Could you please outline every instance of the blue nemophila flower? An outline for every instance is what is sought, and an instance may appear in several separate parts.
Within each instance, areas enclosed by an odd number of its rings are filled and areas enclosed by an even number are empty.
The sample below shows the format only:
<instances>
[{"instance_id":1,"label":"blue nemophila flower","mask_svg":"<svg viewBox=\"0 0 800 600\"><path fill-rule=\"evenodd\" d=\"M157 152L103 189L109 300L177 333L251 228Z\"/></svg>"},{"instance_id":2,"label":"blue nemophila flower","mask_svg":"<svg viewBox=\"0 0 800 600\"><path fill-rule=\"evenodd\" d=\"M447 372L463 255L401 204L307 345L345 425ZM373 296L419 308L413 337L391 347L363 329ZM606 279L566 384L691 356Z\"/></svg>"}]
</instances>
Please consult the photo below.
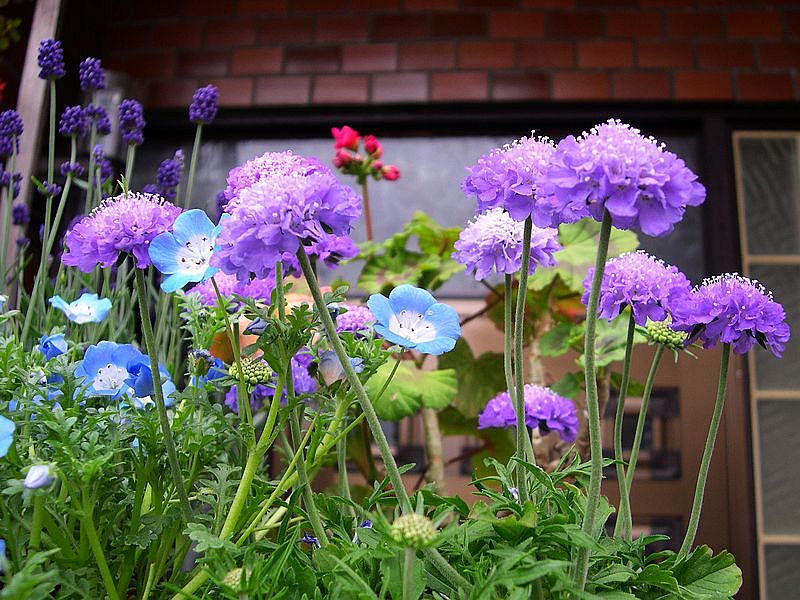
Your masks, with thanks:
<instances>
[{"instance_id":1,"label":"blue nemophila flower","mask_svg":"<svg viewBox=\"0 0 800 600\"><path fill-rule=\"evenodd\" d=\"M54 479L51 465L47 464L38 464L30 467L24 480L24 487L28 489L37 489L49 486L53 483Z\"/></svg>"},{"instance_id":2,"label":"blue nemophila flower","mask_svg":"<svg viewBox=\"0 0 800 600\"><path fill-rule=\"evenodd\" d=\"M149 253L151 260L158 270L166 276L161 284L161 289L166 292L173 292L190 282L201 282L213 276L219 269L208 264L215 250L217 237L220 231L220 225L215 226L203 210L191 209L179 215L175 220L171 232L164 232L155 237L150 244Z\"/></svg>"},{"instance_id":3,"label":"blue nemophila flower","mask_svg":"<svg viewBox=\"0 0 800 600\"><path fill-rule=\"evenodd\" d=\"M335 352L330 349L321 353L319 359L318 370L325 384L329 386L345 377L344 369ZM363 359L359 357L353 358L348 358L356 373L363 371Z\"/></svg>"},{"instance_id":4,"label":"blue nemophila flower","mask_svg":"<svg viewBox=\"0 0 800 600\"><path fill-rule=\"evenodd\" d=\"M111 396L116 399L126 394L130 387L126 381L129 375L128 365L138 359L144 358L143 354L130 344L119 344L108 341L102 341L87 348L83 360L79 363L74 372L75 376L85 378L86 389L87 395Z\"/></svg>"},{"instance_id":5,"label":"blue nemophila flower","mask_svg":"<svg viewBox=\"0 0 800 600\"><path fill-rule=\"evenodd\" d=\"M0 415L0 457L4 457L7 453L13 441L13 435L15 428L14 422Z\"/></svg>"},{"instance_id":6,"label":"blue nemophila flower","mask_svg":"<svg viewBox=\"0 0 800 600\"><path fill-rule=\"evenodd\" d=\"M153 404L152 398L155 394L155 383L148 356L143 355L130 361L127 366L128 376L125 383L131 388L127 392L134 397L133 404L135 408L140 409ZM162 389L166 406L172 405L171 394L177 390L174 384L170 379L169 374L165 366L159 363L159 373L162 383Z\"/></svg>"},{"instance_id":7,"label":"blue nemophila flower","mask_svg":"<svg viewBox=\"0 0 800 600\"><path fill-rule=\"evenodd\" d=\"M93 323L98 323L104 320L112 306L111 300L107 298L100 299L97 294L84 293L78 299L68 303L66 300L57 295L49 299L49 303L54 307L62 311L70 321L78 324Z\"/></svg>"},{"instance_id":8,"label":"blue nemophila flower","mask_svg":"<svg viewBox=\"0 0 800 600\"><path fill-rule=\"evenodd\" d=\"M47 361L67 352L67 342L63 333L59 333L49 336L41 336L39 343L39 349Z\"/></svg>"},{"instance_id":9,"label":"blue nemophila flower","mask_svg":"<svg viewBox=\"0 0 800 600\"><path fill-rule=\"evenodd\" d=\"M458 315L452 307L438 302L428 291L406 284L393 288L388 298L379 294L374 294L369 298L367 305L376 319L374 330L388 341L426 354L439 355L452 350L461 333Z\"/></svg>"}]
</instances>

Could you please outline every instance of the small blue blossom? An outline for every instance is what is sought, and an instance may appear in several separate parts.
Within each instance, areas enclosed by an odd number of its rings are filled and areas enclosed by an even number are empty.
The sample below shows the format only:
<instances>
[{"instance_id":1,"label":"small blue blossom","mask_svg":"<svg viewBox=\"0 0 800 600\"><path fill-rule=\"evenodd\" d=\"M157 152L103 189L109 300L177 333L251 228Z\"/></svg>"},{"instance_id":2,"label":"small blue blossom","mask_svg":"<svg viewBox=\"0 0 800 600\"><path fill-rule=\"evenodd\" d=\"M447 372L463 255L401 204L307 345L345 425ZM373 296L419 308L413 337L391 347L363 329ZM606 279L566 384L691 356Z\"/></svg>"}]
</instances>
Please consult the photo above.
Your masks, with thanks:
<instances>
[{"instance_id":1,"label":"small blue blossom","mask_svg":"<svg viewBox=\"0 0 800 600\"><path fill-rule=\"evenodd\" d=\"M330 386L335 382L345 378L344 369L335 352L331 350L327 350L320 354L318 369L326 385ZM363 359L359 357L353 358L348 358L356 373L363 371Z\"/></svg>"},{"instance_id":2,"label":"small blue blossom","mask_svg":"<svg viewBox=\"0 0 800 600\"><path fill-rule=\"evenodd\" d=\"M124 382L130 387L127 391L128 395L133 397L133 406L137 409L142 409L155 403L152 399L155 395L155 383L148 356L142 355L131 360L127 365L128 376ZM166 406L171 406L172 402L171 395L176 391L176 387L169 377L169 373L164 365L159 364L159 370L163 395Z\"/></svg>"},{"instance_id":3,"label":"small blue blossom","mask_svg":"<svg viewBox=\"0 0 800 600\"><path fill-rule=\"evenodd\" d=\"M367 519L360 524L354 533L354 535L352 540L353 544L358 542L358 529L362 528L371 529L372 529L372 524L371 520Z\"/></svg>"},{"instance_id":4,"label":"small blue blossom","mask_svg":"<svg viewBox=\"0 0 800 600\"><path fill-rule=\"evenodd\" d=\"M59 333L49 336L42 336L39 341L39 350L44 356L46 360L49 360L67 352L67 342L63 333Z\"/></svg>"},{"instance_id":5,"label":"small blue blossom","mask_svg":"<svg viewBox=\"0 0 800 600\"><path fill-rule=\"evenodd\" d=\"M54 307L62 311L67 317L71 321L78 324L93 323L98 323L103 321L112 307L111 299L106 298L100 299L97 294L84 293L78 299L68 303L64 299L57 295L49 299L49 303Z\"/></svg>"},{"instance_id":6,"label":"small blue blossom","mask_svg":"<svg viewBox=\"0 0 800 600\"><path fill-rule=\"evenodd\" d=\"M52 484L54 480L51 465L45 464L38 464L30 467L24 480L24 487L28 489L37 489L46 487Z\"/></svg>"},{"instance_id":7,"label":"small blue blossom","mask_svg":"<svg viewBox=\"0 0 800 600\"><path fill-rule=\"evenodd\" d=\"M393 289L388 298L379 294L374 294L369 298L367 305L376 319L374 330L388 341L425 354L439 355L452 350L461 333L458 315L452 307L439 302L427 291L408 284L404 284Z\"/></svg>"},{"instance_id":8,"label":"small blue blossom","mask_svg":"<svg viewBox=\"0 0 800 600\"><path fill-rule=\"evenodd\" d=\"M115 399L125 395L130 387L127 383L128 374L128 365L137 359L141 359L145 356L130 344L119 344L108 341L102 341L95 345L88 347L83 358L74 371L75 377L83 377L87 386L86 393L92 395L111 396Z\"/></svg>"},{"instance_id":9,"label":"small blue blossom","mask_svg":"<svg viewBox=\"0 0 800 600\"><path fill-rule=\"evenodd\" d=\"M15 428L14 422L0 415L0 457L5 457L13 441L13 435Z\"/></svg>"},{"instance_id":10,"label":"small blue blossom","mask_svg":"<svg viewBox=\"0 0 800 600\"><path fill-rule=\"evenodd\" d=\"M210 266L209 261L215 250L217 237L220 231L220 225L215 226L203 210L192 209L182 213L175 219L172 232L164 232L154 238L149 247L150 259L159 271L166 276L161 284L161 289L166 292L173 292L191 282L201 282L213 276L220 268Z\"/></svg>"},{"instance_id":11,"label":"small blue blossom","mask_svg":"<svg viewBox=\"0 0 800 600\"><path fill-rule=\"evenodd\" d=\"M322 546L317 538L311 535L306 532L305 531L303 535L299 540L299 542L305 543L318 549Z\"/></svg>"}]
</instances>

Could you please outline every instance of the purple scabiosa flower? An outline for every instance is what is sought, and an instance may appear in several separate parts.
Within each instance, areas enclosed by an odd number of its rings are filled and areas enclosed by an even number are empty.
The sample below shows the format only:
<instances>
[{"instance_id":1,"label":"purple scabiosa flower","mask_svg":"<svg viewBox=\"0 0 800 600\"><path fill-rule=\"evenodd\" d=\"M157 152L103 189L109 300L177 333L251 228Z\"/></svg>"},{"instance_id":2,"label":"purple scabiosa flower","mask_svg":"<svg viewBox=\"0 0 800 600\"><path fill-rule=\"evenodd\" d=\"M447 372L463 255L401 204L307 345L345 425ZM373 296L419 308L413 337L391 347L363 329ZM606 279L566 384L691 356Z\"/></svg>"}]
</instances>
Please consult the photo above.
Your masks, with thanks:
<instances>
[{"instance_id":1,"label":"purple scabiosa flower","mask_svg":"<svg viewBox=\"0 0 800 600\"><path fill-rule=\"evenodd\" d=\"M781 304L773 300L772 294L756 281L734 274L723 274L706 280L678 303L674 311L673 329L690 333L685 344L700 340L705 348L712 348L721 342L731 344L734 352L740 354L748 352L754 344L758 343L779 358L790 336L790 330L784 309Z\"/></svg>"},{"instance_id":2,"label":"purple scabiosa flower","mask_svg":"<svg viewBox=\"0 0 800 600\"><path fill-rule=\"evenodd\" d=\"M144 142L143 131L145 124L142 105L138 101L131 99L123 99L119 106L119 127L123 143L127 145L140 145Z\"/></svg>"},{"instance_id":3,"label":"purple scabiosa flower","mask_svg":"<svg viewBox=\"0 0 800 600\"><path fill-rule=\"evenodd\" d=\"M15 202L12 207L12 224L16 226L26 226L30 221L30 212L29 208L25 202Z\"/></svg>"},{"instance_id":4,"label":"purple scabiosa flower","mask_svg":"<svg viewBox=\"0 0 800 600\"><path fill-rule=\"evenodd\" d=\"M90 128L92 123L94 123L96 131L99 135L108 135L111 131L111 124L106 109L100 105L88 104L84 110Z\"/></svg>"},{"instance_id":5,"label":"purple scabiosa flower","mask_svg":"<svg viewBox=\"0 0 800 600\"><path fill-rule=\"evenodd\" d=\"M219 217L223 214L226 205L228 201L225 195L224 190L220 190L216 195L216 202L217 216Z\"/></svg>"},{"instance_id":6,"label":"purple scabiosa flower","mask_svg":"<svg viewBox=\"0 0 800 600\"><path fill-rule=\"evenodd\" d=\"M576 410L572 401L557 394L549 388L532 384L525 384L524 389L525 420L528 427L539 429L540 433L546 434L552 431L557 431L564 442L570 443L574 441L577 435L578 427L578 420ZM508 392L502 392L490 400L478 417L478 429L515 427L516 423L515 411Z\"/></svg>"},{"instance_id":7,"label":"purple scabiosa flower","mask_svg":"<svg viewBox=\"0 0 800 600\"><path fill-rule=\"evenodd\" d=\"M495 271L499 274L513 274L520 270L522 257L523 223L513 219L504 209L497 207L478 215L463 229L454 245L456 252L453 257L459 263L465 265L468 271L473 271L477 280L484 280ZM557 240L558 232L556 228L541 228L534 226L532 230L529 272L533 273L539 264L544 267L556 265L553 254L562 248Z\"/></svg>"},{"instance_id":8,"label":"purple scabiosa flower","mask_svg":"<svg viewBox=\"0 0 800 600\"><path fill-rule=\"evenodd\" d=\"M218 91L216 87L212 85L208 85L198 89L194 93L192 102L189 108L189 117L191 122L199 124L208 124L212 122L217 113Z\"/></svg>"},{"instance_id":9,"label":"purple scabiosa flower","mask_svg":"<svg viewBox=\"0 0 800 600\"><path fill-rule=\"evenodd\" d=\"M671 314L673 305L682 297L688 295L691 289L690 281L674 266L668 265L643 251L636 251L623 254L608 261L605 268L599 297L598 314L603 319L614 320L626 306L631 306L636 324L644 326L649 318L652 321L663 321ZM588 304L594 268L590 268L583 283L585 291L582 298L584 305Z\"/></svg>"},{"instance_id":10,"label":"purple scabiosa flower","mask_svg":"<svg viewBox=\"0 0 800 600\"><path fill-rule=\"evenodd\" d=\"M84 172L83 167L77 162L72 162L66 161L60 165L59 171L61 175L65 177L69 174L73 174L79 176Z\"/></svg>"},{"instance_id":11,"label":"purple scabiosa flower","mask_svg":"<svg viewBox=\"0 0 800 600\"><path fill-rule=\"evenodd\" d=\"M87 130L87 120L84 107L77 105L75 106L67 106L60 117L58 133L65 136L74 136L81 137L85 135Z\"/></svg>"},{"instance_id":12,"label":"purple scabiosa flower","mask_svg":"<svg viewBox=\"0 0 800 600\"><path fill-rule=\"evenodd\" d=\"M538 190L544 204L556 215L585 209L595 219L601 222L605 209L611 214L613 225L621 229L638 228L647 235L662 236L671 232L675 224L681 220L686 207L701 205L705 199L705 189L697 180L697 176L674 154L665 150L654 138L641 135L640 131L611 118L577 139L570 135L559 143Z\"/></svg>"},{"instance_id":13,"label":"purple scabiosa flower","mask_svg":"<svg viewBox=\"0 0 800 600\"><path fill-rule=\"evenodd\" d=\"M276 261L283 260L286 272L296 271L295 253L302 244L310 254L322 254L329 263L355 256L356 246L329 238L347 236L352 225L361 214L361 200L352 189L338 181L332 171L316 159L297 156L290 152L266 154L232 170L228 177L226 196L229 200L225 210L231 216L222 222L222 228L218 241L219 249L212 259L212 263L242 280L248 280L252 274L261 279L272 276Z\"/></svg>"},{"instance_id":14,"label":"purple scabiosa flower","mask_svg":"<svg viewBox=\"0 0 800 600\"><path fill-rule=\"evenodd\" d=\"M156 185L159 193L168 200L173 200L177 195L177 188L180 183L182 164L175 158L163 160L157 170L156 181Z\"/></svg>"},{"instance_id":15,"label":"purple scabiosa flower","mask_svg":"<svg viewBox=\"0 0 800 600\"><path fill-rule=\"evenodd\" d=\"M482 212L494 208L505 208L514 220L524 221L528 216L533 216L534 223L540 226L555 226L548 215L540 215L537 206L537 183L555 149L552 141L546 138L524 137L501 148L496 148L480 158L474 166L466 168L469 174L460 184L464 195L476 197L478 211ZM571 220L577 221L581 215Z\"/></svg>"},{"instance_id":16,"label":"purple scabiosa flower","mask_svg":"<svg viewBox=\"0 0 800 600\"><path fill-rule=\"evenodd\" d=\"M45 39L40 42L37 63L40 69L39 78L55 80L64 76L66 72L64 66L63 51L59 41L52 39Z\"/></svg>"},{"instance_id":17,"label":"purple scabiosa flower","mask_svg":"<svg viewBox=\"0 0 800 600\"><path fill-rule=\"evenodd\" d=\"M91 272L95 266L110 267L116 262L120 254L133 254L138 268L145 268L151 264L148 249L150 242L160 234L170 230L181 209L156 195L129 192L102 201L91 213L72 226L65 236L67 250L62 256L63 263L70 266L76 266L85 273Z\"/></svg>"},{"instance_id":18,"label":"purple scabiosa flower","mask_svg":"<svg viewBox=\"0 0 800 600\"><path fill-rule=\"evenodd\" d=\"M105 74L100 59L88 57L81 62L79 66L79 78L81 90L88 91L103 89L105 88Z\"/></svg>"},{"instance_id":19,"label":"purple scabiosa flower","mask_svg":"<svg viewBox=\"0 0 800 600\"><path fill-rule=\"evenodd\" d=\"M16 110L10 109L0 112L0 157L6 157L19 152L19 140L23 132L23 123L21 118Z\"/></svg>"},{"instance_id":20,"label":"purple scabiosa flower","mask_svg":"<svg viewBox=\"0 0 800 600\"><path fill-rule=\"evenodd\" d=\"M343 303L338 307L345 310L336 316L336 329L338 333L347 332L355 334L369 330L375 322L375 318L371 311L367 306Z\"/></svg>"}]
</instances>

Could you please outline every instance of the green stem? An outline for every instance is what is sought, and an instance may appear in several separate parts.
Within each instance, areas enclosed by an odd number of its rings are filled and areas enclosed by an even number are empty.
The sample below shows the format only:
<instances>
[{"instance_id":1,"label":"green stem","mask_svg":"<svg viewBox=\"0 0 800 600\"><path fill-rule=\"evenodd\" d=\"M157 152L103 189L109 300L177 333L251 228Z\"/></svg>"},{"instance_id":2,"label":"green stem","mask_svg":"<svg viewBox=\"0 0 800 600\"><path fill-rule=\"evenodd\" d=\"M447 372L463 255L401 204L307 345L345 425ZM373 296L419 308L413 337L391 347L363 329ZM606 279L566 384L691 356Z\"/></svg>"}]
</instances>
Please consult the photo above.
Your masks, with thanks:
<instances>
[{"instance_id":1,"label":"green stem","mask_svg":"<svg viewBox=\"0 0 800 600\"><path fill-rule=\"evenodd\" d=\"M647 379L645 383L632 446L628 466L626 470L624 481L625 486L624 493L628 510L625 515L626 521L625 526L632 535L632 513L630 505L630 492L632 485L645 425L650 396L653 388L658 367L665 350L665 346L659 345L656 350Z\"/></svg>"},{"instance_id":2,"label":"green stem","mask_svg":"<svg viewBox=\"0 0 800 600\"><path fill-rule=\"evenodd\" d=\"M184 519L187 524L192 520L192 510L188 498L177 455L169 419L164 401L161 378L159 374L158 363L152 325L149 314L143 269L135 268L135 277L140 315L142 323L142 330L146 349L149 356L149 361L154 383L155 401L158 413L163 437L176 489Z\"/></svg>"},{"instance_id":3,"label":"green stem","mask_svg":"<svg viewBox=\"0 0 800 600\"><path fill-rule=\"evenodd\" d=\"M56 124L56 84L54 79L49 79L50 104L49 109L49 127L48 150L48 160L47 181L53 184L55 167L55 146Z\"/></svg>"},{"instance_id":4,"label":"green stem","mask_svg":"<svg viewBox=\"0 0 800 600\"><path fill-rule=\"evenodd\" d=\"M619 536L623 524L626 525L624 535L626 539L630 539L630 530L627 526L625 515L629 514L629 497L626 491L625 478L625 468L623 464L622 435L625 404L630 378L630 367L632 355L635 329L634 311L630 310L622 375L615 416L613 438L616 464L616 473L619 487L620 499L619 510L615 526L614 537Z\"/></svg>"},{"instance_id":5,"label":"green stem","mask_svg":"<svg viewBox=\"0 0 800 600\"><path fill-rule=\"evenodd\" d=\"M183 198L183 208L187 209L190 205L197 161L201 144L202 130L203 124L198 122L196 129L194 142L192 150L185 194Z\"/></svg>"},{"instance_id":6,"label":"green stem","mask_svg":"<svg viewBox=\"0 0 800 600\"><path fill-rule=\"evenodd\" d=\"M410 547L405 549L404 553L403 574L403 589L402 596L403 600L416 600L416 596L414 593L414 583L415 579L414 575L416 559L416 549Z\"/></svg>"},{"instance_id":7,"label":"green stem","mask_svg":"<svg viewBox=\"0 0 800 600\"><path fill-rule=\"evenodd\" d=\"M125 185L130 189L130 182L133 170L134 163L135 161L136 145L131 143L127 148L125 168Z\"/></svg>"},{"instance_id":8,"label":"green stem","mask_svg":"<svg viewBox=\"0 0 800 600\"><path fill-rule=\"evenodd\" d=\"M602 446L598 397L597 376L595 360L596 327L599 295L607 256L612 224L610 212L604 210L592 283L587 311L587 316L585 328L584 369L590 443L590 478L588 486L586 505L582 527L582 531L591 537L595 536L597 510L600 498L600 491L602 479ZM587 578L590 552L588 547L580 547L577 552L573 565L573 580L578 590L583 591Z\"/></svg>"},{"instance_id":9,"label":"green stem","mask_svg":"<svg viewBox=\"0 0 800 600\"><path fill-rule=\"evenodd\" d=\"M507 389L513 405L516 391L515 389L512 360L513 358L513 312L512 304L513 292L513 274L505 274L504 316L504 371Z\"/></svg>"},{"instance_id":10,"label":"green stem","mask_svg":"<svg viewBox=\"0 0 800 600\"><path fill-rule=\"evenodd\" d=\"M336 442L337 462L337 479L338 493L340 497L344 498L348 501L347 508L347 512L354 518L355 514L354 508L348 503L352 501L347 468L347 436L343 436ZM346 403L346 400L342 400L342 403Z\"/></svg>"},{"instance_id":11,"label":"green stem","mask_svg":"<svg viewBox=\"0 0 800 600\"><path fill-rule=\"evenodd\" d=\"M362 202L364 218L366 230L366 237L368 241L372 241L373 237L372 221L371 217L370 204L366 178L364 178L360 181L362 192Z\"/></svg>"},{"instance_id":12,"label":"green stem","mask_svg":"<svg viewBox=\"0 0 800 600\"><path fill-rule=\"evenodd\" d=\"M725 398L731 345L726 342L723 346L716 399L708 434L698 474L692 508L686 534L677 556L676 560L679 561L686 557L690 551L694 542L699 522L704 496L706 481L712 457L713 450L723 411Z\"/></svg>"},{"instance_id":13,"label":"green stem","mask_svg":"<svg viewBox=\"0 0 800 600\"><path fill-rule=\"evenodd\" d=\"M33 554L40 549L42 525L44 506L44 498L41 493L37 493L34 498L33 503L33 512L29 542L29 555Z\"/></svg>"},{"instance_id":14,"label":"green stem","mask_svg":"<svg viewBox=\"0 0 800 600\"><path fill-rule=\"evenodd\" d=\"M83 515L81 518L82 530L85 530L88 541L102 578L108 597L112 600L119 600L116 588L97 535L92 516L92 508L84 492L83 506L82 509Z\"/></svg>"},{"instance_id":15,"label":"green stem","mask_svg":"<svg viewBox=\"0 0 800 600\"><path fill-rule=\"evenodd\" d=\"M515 392L513 397L516 420L516 456L519 461L528 461L535 462L530 438L527 427L524 402L523 334L525 317L524 312L527 293L527 286L530 255L530 245L532 233L532 220L529 216L525 221L522 245L522 257L519 278L514 326L514 360ZM518 464L515 469L519 499L522 504L529 499L529 491L527 481L527 470Z\"/></svg>"}]
</instances>

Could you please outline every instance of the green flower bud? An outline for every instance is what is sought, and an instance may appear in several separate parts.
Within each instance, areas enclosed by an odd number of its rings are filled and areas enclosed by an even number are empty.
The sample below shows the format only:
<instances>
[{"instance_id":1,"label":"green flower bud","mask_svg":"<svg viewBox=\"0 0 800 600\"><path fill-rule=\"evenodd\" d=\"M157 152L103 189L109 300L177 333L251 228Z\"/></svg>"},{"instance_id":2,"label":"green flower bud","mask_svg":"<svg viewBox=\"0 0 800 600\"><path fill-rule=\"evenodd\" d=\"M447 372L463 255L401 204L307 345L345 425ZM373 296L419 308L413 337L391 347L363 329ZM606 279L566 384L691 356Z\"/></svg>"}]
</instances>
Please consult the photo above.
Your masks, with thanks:
<instances>
[{"instance_id":1,"label":"green flower bud","mask_svg":"<svg viewBox=\"0 0 800 600\"><path fill-rule=\"evenodd\" d=\"M648 321L646 328L647 336L655 343L661 344L672 350L678 350L683 349L684 343L687 337L685 332L674 331L666 321L654 322Z\"/></svg>"},{"instance_id":2,"label":"green flower bud","mask_svg":"<svg viewBox=\"0 0 800 600\"><path fill-rule=\"evenodd\" d=\"M432 521L425 516L415 513L410 513L398 517L392 525L391 530L391 534L395 541L407 547L420 548L430 545L436 537L436 530Z\"/></svg>"},{"instance_id":3,"label":"green flower bud","mask_svg":"<svg viewBox=\"0 0 800 600\"><path fill-rule=\"evenodd\" d=\"M237 567L228 571L223 580L223 584L228 587L232 588L234 590L238 590L241 581L242 569Z\"/></svg>"},{"instance_id":4,"label":"green flower bud","mask_svg":"<svg viewBox=\"0 0 800 600\"><path fill-rule=\"evenodd\" d=\"M259 384L266 384L271 382L273 373L268 364L260 358L242 357L241 362L241 366L243 377L240 377L239 368L236 363L232 364L229 369L229 373L234 379L239 380L243 379L245 383L254 385Z\"/></svg>"}]
</instances>

